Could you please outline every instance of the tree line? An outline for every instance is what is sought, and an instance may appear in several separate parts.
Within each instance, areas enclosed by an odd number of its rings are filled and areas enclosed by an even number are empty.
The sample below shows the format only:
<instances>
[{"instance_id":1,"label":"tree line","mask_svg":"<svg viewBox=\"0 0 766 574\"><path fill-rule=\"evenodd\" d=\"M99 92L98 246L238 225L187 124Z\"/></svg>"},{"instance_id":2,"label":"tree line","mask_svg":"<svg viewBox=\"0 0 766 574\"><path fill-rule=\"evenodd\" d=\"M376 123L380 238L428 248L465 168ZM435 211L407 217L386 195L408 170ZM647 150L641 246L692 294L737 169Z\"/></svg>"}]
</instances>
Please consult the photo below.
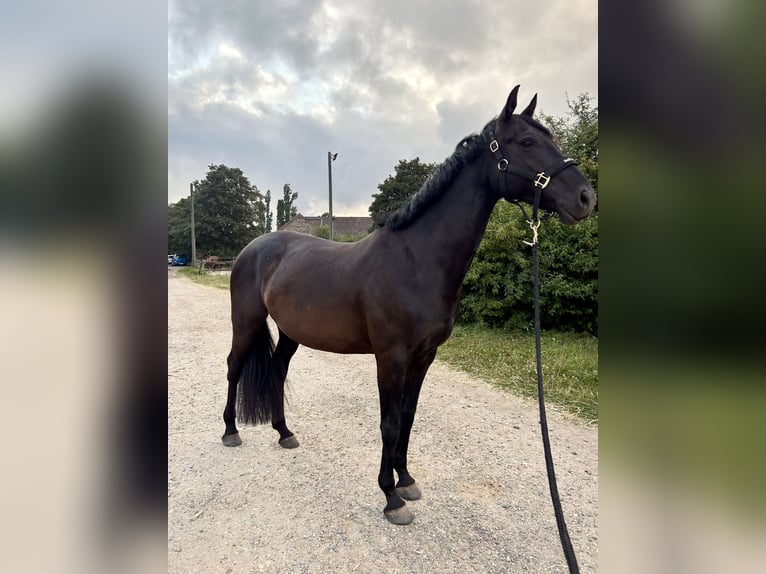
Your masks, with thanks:
<instances>
[{"instance_id":1,"label":"tree line","mask_svg":"<svg viewBox=\"0 0 766 574\"><path fill-rule=\"evenodd\" d=\"M273 231L274 215L271 210L272 197L270 189L263 194L252 184L239 168L210 164L205 179L193 182L194 190L195 235L198 254L214 254L223 258L235 257L244 246L255 237ZM191 255L191 198L183 198L177 202L168 205L168 249L170 253ZM283 185L283 197L277 200L276 211L276 230L297 214L296 201L299 193L292 191L290 183Z\"/></svg>"}]
</instances>

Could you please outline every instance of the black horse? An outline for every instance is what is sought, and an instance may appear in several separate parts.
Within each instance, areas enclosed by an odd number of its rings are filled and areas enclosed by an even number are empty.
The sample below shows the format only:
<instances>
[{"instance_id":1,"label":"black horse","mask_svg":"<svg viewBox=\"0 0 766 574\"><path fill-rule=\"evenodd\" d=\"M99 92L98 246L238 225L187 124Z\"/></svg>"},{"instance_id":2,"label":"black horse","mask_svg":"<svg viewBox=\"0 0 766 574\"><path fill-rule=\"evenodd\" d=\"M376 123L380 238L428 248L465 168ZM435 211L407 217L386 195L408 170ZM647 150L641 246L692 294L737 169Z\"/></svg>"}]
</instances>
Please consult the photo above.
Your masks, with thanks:
<instances>
[{"instance_id":1,"label":"black horse","mask_svg":"<svg viewBox=\"0 0 766 574\"><path fill-rule=\"evenodd\" d=\"M385 515L392 524L409 524L413 518L404 501L419 499L420 491L407 469L408 444L422 382L439 346L449 338L456 319L461 285L481 240L494 205L501 199L533 203L537 186L542 189L540 208L557 213L562 222L574 224L589 216L596 200L591 186L572 160L563 157L550 132L533 118L537 95L520 114L514 114L519 86L513 88L500 115L488 123L480 134L466 137L407 204L381 222L373 232L357 243L341 244L294 232L274 232L255 239L243 249L232 268L231 283L233 339L228 361L228 397L223 417L226 426L222 441L227 447L242 444L235 423L235 403L243 423L270 423L280 434L279 444L286 448L298 447L298 441L286 425L284 414L284 385L289 363L299 344L320 350L338 353L373 353L376 357L381 416L382 453L378 482L386 497ZM269 314L278 326L279 338L275 348L267 323Z\"/></svg>"}]
</instances>

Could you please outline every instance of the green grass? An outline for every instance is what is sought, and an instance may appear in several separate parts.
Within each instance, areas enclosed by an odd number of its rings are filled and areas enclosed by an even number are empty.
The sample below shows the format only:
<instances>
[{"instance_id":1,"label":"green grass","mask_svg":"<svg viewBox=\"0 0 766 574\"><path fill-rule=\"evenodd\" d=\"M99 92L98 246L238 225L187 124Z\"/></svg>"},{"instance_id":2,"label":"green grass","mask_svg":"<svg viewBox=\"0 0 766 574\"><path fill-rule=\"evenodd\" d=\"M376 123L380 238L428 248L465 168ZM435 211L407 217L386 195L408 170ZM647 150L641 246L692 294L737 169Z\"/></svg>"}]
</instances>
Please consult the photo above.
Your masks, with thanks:
<instances>
[{"instance_id":1,"label":"green grass","mask_svg":"<svg viewBox=\"0 0 766 574\"><path fill-rule=\"evenodd\" d=\"M438 351L437 358L460 370L522 396L536 397L535 347L533 333L512 332L469 325L457 325L450 339ZM595 337L570 333L545 332L542 336L544 386L546 401L560 406L588 422L598 422L598 341ZM229 274L199 273L196 267L186 267L178 270L180 274L199 284L222 289L229 289Z\"/></svg>"},{"instance_id":2,"label":"green grass","mask_svg":"<svg viewBox=\"0 0 766 574\"><path fill-rule=\"evenodd\" d=\"M530 333L513 332L470 325L466 326L457 325L450 339L438 351L437 358L456 368L522 396L537 397L534 334ZM598 417L598 339L592 336L569 333L545 332L542 336L543 381L546 401L564 408L587 422L597 423Z\"/></svg>"},{"instance_id":3,"label":"green grass","mask_svg":"<svg viewBox=\"0 0 766 574\"><path fill-rule=\"evenodd\" d=\"M178 269L178 273L188 278L194 282L203 285L228 290L229 286L230 275L228 273L224 274L217 272L207 272L203 270L202 274L199 273L199 267L188 266L190 267L183 267Z\"/></svg>"}]
</instances>

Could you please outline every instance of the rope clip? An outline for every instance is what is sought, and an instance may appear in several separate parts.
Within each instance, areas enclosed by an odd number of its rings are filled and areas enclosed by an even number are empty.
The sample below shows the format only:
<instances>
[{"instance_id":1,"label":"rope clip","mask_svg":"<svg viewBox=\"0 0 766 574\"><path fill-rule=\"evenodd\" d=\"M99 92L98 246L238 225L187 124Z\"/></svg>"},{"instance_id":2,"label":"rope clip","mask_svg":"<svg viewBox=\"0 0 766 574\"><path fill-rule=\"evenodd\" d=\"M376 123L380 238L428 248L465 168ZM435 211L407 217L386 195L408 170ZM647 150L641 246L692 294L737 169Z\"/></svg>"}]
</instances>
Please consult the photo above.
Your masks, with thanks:
<instances>
[{"instance_id":1,"label":"rope clip","mask_svg":"<svg viewBox=\"0 0 766 574\"><path fill-rule=\"evenodd\" d=\"M526 220L532 230L533 234L532 242L530 242L523 240L525 244L532 247L538 243L538 229L540 226L541 222L540 218L536 220Z\"/></svg>"}]
</instances>

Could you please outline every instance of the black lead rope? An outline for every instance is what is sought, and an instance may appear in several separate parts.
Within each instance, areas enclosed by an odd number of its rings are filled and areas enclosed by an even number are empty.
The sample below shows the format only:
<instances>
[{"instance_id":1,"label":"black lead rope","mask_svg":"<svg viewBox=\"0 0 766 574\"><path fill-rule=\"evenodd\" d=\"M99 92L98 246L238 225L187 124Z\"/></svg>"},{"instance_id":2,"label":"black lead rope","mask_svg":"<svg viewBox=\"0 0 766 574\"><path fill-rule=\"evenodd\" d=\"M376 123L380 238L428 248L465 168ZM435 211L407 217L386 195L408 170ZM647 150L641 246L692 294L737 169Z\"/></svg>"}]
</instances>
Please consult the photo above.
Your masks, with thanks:
<instances>
[{"instance_id":1,"label":"black lead rope","mask_svg":"<svg viewBox=\"0 0 766 574\"><path fill-rule=\"evenodd\" d=\"M512 201L521 208L525 219L533 231L533 238L531 242L523 241L532 247L533 257L533 285L537 386L540 417L540 422L549 487L560 539L570 574L579 574L579 569L564 518L558 491L550 445L545 407L542 374L540 306L539 297L539 276L538 231L541 222L538 216L538 210L542 192L553 177L565 169L577 165L576 161L571 158L563 157L546 171L535 173L510 165L508 160L504 157L494 134L490 133L490 151L496 156L502 195L506 197L506 175L515 175L533 182L535 191L532 218L528 217L526 212L519 201Z\"/></svg>"},{"instance_id":2,"label":"black lead rope","mask_svg":"<svg viewBox=\"0 0 766 574\"><path fill-rule=\"evenodd\" d=\"M555 515L562 548L571 574L579 574L579 568L564 518L558 491L550 445L544 399L542 372L541 343L541 333L539 283L538 230L540 223L538 216L538 207L542 188L536 188L532 219L527 221L533 231L533 241L524 243L531 244L533 255L533 287L537 384L541 431L550 493Z\"/></svg>"}]
</instances>

